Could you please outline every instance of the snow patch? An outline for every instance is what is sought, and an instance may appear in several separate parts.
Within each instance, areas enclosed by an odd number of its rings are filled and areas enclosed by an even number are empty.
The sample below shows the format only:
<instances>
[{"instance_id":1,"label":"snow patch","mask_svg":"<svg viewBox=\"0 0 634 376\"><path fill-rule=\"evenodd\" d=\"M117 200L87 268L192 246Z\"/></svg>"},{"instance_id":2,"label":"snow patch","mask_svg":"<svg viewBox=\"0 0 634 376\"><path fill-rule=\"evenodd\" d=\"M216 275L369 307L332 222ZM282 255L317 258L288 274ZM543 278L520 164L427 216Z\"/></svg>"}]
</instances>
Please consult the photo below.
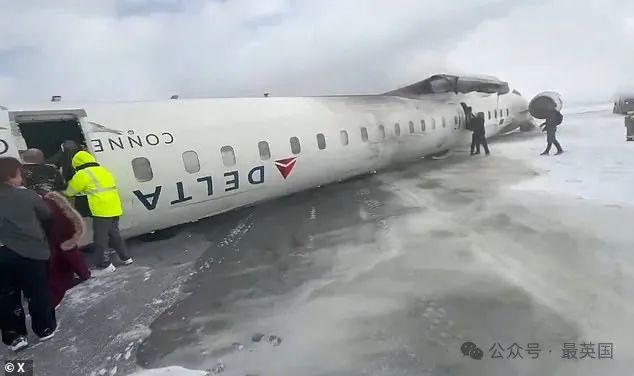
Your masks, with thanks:
<instances>
[{"instance_id":1,"label":"snow patch","mask_svg":"<svg viewBox=\"0 0 634 376\"><path fill-rule=\"evenodd\" d=\"M231 230L228 235L223 238L218 244L219 247L226 247L233 243L237 242L249 231L253 224L253 214L249 214L249 215Z\"/></svg>"},{"instance_id":2,"label":"snow patch","mask_svg":"<svg viewBox=\"0 0 634 376\"><path fill-rule=\"evenodd\" d=\"M137 340L141 340L148 337L151 333L151 331L148 326L142 325L136 325L125 332L118 335L116 339L121 342L125 342Z\"/></svg>"},{"instance_id":3,"label":"snow patch","mask_svg":"<svg viewBox=\"0 0 634 376\"><path fill-rule=\"evenodd\" d=\"M152 369L144 370L134 373L128 376L207 376L210 374L208 372L188 369L177 366L173 366L164 368L156 369Z\"/></svg>"},{"instance_id":4,"label":"snow patch","mask_svg":"<svg viewBox=\"0 0 634 376\"><path fill-rule=\"evenodd\" d=\"M211 371L214 374L218 374L222 373L225 369L225 366L222 360L221 359Z\"/></svg>"},{"instance_id":5,"label":"snow patch","mask_svg":"<svg viewBox=\"0 0 634 376\"><path fill-rule=\"evenodd\" d=\"M68 345L60 348L59 351L67 353L78 353L78 348L74 345Z\"/></svg>"},{"instance_id":6,"label":"snow patch","mask_svg":"<svg viewBox=\"0 0 634 376\"><path fill-rule=\"evenodd\" d=\"M634 198L631 187L634 187L634 144L625 140L625 130L623 117L614 115L610 112L605 111L591 114L564 117L564 121L557 133L557 137L565 151L562 155L539 156L539 154L546 146L545 134L542 138L527 138L519 142L507 143L497 143L492 146L496 152L500 152L508 157L529 162L539 171L539 175L511 187L512 190L543 192L574 197L581 200L592 200L607 204L634 206Z\"/></svg>"},{"instance_id":7,"label":"snow patch","mask_svg":"<svg viewBox=\"0 0 634 376\"><path fill-rule=\"evenodd\" d=\"M80 310L81 312L85 312L109 297L113 294L102 294L103 290L111 292L124 290L128 287L126 286L133 278L134 274L141 271L148 273L151 269L147 267L137 267L133 269L132 268L118 269L114 272L95 276L73 288L66 294L64 304L69 307L73 307L74 311Z\"/></svg>"}]
</instances>

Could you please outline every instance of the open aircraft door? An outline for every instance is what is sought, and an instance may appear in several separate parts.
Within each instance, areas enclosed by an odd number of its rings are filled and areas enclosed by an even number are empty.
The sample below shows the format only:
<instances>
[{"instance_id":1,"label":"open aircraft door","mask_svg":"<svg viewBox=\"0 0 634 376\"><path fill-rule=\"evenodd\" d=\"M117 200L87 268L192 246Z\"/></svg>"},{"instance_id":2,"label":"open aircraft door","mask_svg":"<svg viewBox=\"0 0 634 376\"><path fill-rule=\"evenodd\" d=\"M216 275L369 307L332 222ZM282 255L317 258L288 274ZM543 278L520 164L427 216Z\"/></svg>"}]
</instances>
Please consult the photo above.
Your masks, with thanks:
<instances>
[{"instance_id":1,"label":"open aircraft door","mask_svg":"<svg viewBox=\"0 0 634 376\"><path fill-rule=\"evenodd\" d=\"M18 147L17 149L16 138L13 133L9 117L9 112L4 108L0 106L0 157L5 157L9 156L12 157L19 158Z\"/></svg>"}]
</instances>

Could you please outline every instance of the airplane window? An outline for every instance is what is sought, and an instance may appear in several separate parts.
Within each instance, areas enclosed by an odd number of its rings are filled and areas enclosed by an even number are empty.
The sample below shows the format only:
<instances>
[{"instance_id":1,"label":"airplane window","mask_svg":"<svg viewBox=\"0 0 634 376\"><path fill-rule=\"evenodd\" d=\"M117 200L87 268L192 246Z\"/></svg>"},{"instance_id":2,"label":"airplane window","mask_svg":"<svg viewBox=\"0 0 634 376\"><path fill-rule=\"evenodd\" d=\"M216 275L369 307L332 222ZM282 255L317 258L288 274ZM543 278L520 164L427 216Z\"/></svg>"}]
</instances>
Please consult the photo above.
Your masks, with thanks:
<instances>
[{"instance_id":1,"label":"airplane window","mask_svg":"<svg viewBox=\"0 0 634 376\"><path fill-rule=\"evenodd\" d=\"M139 182L145 182L149 181L153 179L153 173L150 162L147 158L142 157L138 157L133 159L131 163L135 177Z\"/></svg>"},{"instance_id":2,"label":"airplane window","mask_svg":"<svg viewBox=\"0 0 634 376\"><path fill-rule=\"evenodd\" d=\"M232 147L230 146L223 146L221 149L221 153L223 161L224 166L232 166L236 164L236 160L234 151Z\"/></svg>"},{"instance_id":3,"label":"airplane window","mask_svg":"<svg viewBox=\"0 0 634 376\"><path fill-rule=\"evenodd\" d=\"M489 121L491 118L491 113L492 112L488 111L488 117Z\"/></svg>"},{"instance_id":4,"label":"airplane window","mask_svg":"<svg viewBox=\"0 0 634 376\"><path fill-rule=\"evenodd\" d=\"M454 119L454 125L458 125L459 123L458 116L455 116Z\"/></svg>"},{"instance_id":5,"label":"airplane window","mask_svg":"<svg viewBox=\"0 0 634 376\"><path fill-rule=\"evenodd\" d=\"M385 129L383 125L379 125L379 131L381 139L381 140L385 140L386 136Z\"/></svg>"},{"instance_id":6,"label":"airplane window","mask_svg":"<svg viewBox=\"0 0 634 376\"><path fill-rule=\"evenodd\" d=\"M395 135L398 136L400 136L400 125L399 123L395 123L394 127L395 131Z\"/></svg>"},{"instance_id":7,"label":"airplane window","mask_svg":"<svg viewBox=\"0 0 634 376\"><path fill-rule=\"evenodd\" d=\"M421 120L421 131L424 132L426 131L426 125L425 120Z\"/></svg>"},{"instance_id":8,"label":"airplane window","mask_svg":"<svg viewBox=\"0 0 634 376\"><path fill-rule=\"evenodd\" d=\"M415 133L414 125L413 121L410 121L409 124L409 132L411 133Z\"/></svg>"},{"instance_id":9,"label":"airplane window","mask_svg":"<svg viewBox=\"0 0 634 376\"><path fill-rule=\"evenodd\" d=\"M318 133L316 137L317 141L317 144L319 149L322 150L326 148L326 143L324 134Z\"/></svg>"},{"instance_id":10,"label":"airplane window","mask_svg":"<svg viewBox=\"0 0 634 376\"><path fill-rule=\"evenodd\" d=\"M494 110L494 115L496 120L498 117L498 115L497 110Z\"/></svg>"},{"instance_id":11,"label":"airplane window","mask_svg":"<svg viewBox=\"0 0 634 376\"><path fill-rule=\"evenodd\" d=\"M436 128L436 119L434 118L432 118L432 130L435 130Z\"/></svg>"},{"instance_id":12,"label":"airplane window","mask_svg":"<svg viewBox=\"0 0 634 376\"><path fill-rule=\"evenodd\" d=\"M290 138L291 152L294 154L299 154L301 151L300 143L297 137L292 137Z\"/></svg>"},{"instance_id":13,"label":"airplane window","mask_svg":"<svg viewBox=\"0 0 634 376\"><path fill-rule=\"evenodd\" d=\"M363 142L367 142L368 140L368 132L366 127L361 127L361 137Z\"/></svg>"},{"instance_id":14,"label":"airplane window","mask_svg":"<svg viewBox=\"0 0 634 376\"><path fill-rule=\"evenodd\" d=\"M509 114L509 110L507 107L506 111L506 115L509 116L511 116Z\"/></svg>"},{"instance_id":15,"label":"airplane window","mask_svg":"<svg viewBox=\"0 0 634 376\"><path fill-rule=\"evenodd\" d=\"M505 116L503 115L503 111L504 110L500 109L500 117L501 117Z\"/></svg>"},{"instance_id":16,"label":"airplane window","mask_svg":"<svg viewBox=\"0 0 634 376\"><path fill-rule=\"evenodd\" d=\"M344 146L349 144L349 139L348 134L346 130L341 130L340 133L342 145L344 145Z\"/></svg>"},{"instance_id":17,"label":"airplane window","mask_svg":"<svg viewBox=\"0 0 634 376\"><path fill-rule=\"evenodd\" d=\"M442 117L442 127L445 128L446 126L446 122L444 117Z\"/></svg>"},{"instance_id":18,"label":"airplane window","mask_svg":"<svg viewBox=\"0 0 634 376\"><path fill-rule=\"evenodd\" d=\"M196 173L200 171L200 164L198 156L196 152L194 151L187 151L182 154L182 157L185 168L185 170L189 173Z\"/></svg>"},{"instance_id":19,"label":"airplane window","mask_svg":"<svg viewBox=\"0 0 634 376\"><path fill-rule=\"evenodd\" d=\"M268 142L264 141L260 141L258 144L258 147L261 160L269 160L271 156Z\"/></svg>"}]
</instances>

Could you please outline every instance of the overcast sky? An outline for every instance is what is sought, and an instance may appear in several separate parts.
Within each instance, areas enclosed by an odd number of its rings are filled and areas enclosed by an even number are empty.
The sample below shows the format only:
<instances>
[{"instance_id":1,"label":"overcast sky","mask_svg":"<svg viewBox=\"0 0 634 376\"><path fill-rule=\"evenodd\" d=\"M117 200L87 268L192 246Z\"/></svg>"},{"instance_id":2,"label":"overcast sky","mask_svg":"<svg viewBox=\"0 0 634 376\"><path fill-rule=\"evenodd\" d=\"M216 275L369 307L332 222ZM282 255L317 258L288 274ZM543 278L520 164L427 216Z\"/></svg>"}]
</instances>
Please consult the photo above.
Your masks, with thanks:
<instances>
[{"instance_id":1,"label":"overcast sky","mask_svg":"<svg viewBox=\"0 0 634 376\"><path fill-rule=\"evenodd\" d=\"M310 95L384 92L425 78L434 72L459 72L496 75L529 96L543 90L558 90L567 101L608 101L618 86L634 86L634 0L261 0L0 0L0 104L46 101L54 94L62 95L66 101L137 100L167 98L174 93L189 97L263 95Z\"/></svg>"}]
</instances>

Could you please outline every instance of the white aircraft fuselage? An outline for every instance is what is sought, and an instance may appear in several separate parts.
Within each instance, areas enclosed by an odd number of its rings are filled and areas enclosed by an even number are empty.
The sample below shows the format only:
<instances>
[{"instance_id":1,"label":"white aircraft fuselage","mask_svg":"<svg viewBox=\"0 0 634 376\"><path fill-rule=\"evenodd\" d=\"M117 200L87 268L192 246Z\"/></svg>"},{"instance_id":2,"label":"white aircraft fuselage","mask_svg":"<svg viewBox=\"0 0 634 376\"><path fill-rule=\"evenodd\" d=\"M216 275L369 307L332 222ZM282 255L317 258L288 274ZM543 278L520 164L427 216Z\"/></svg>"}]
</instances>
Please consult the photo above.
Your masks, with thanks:
<instances>
[{"instance_id":1,"label":"white aircraft fuselage","mask_svg":"<svg viewBox=\"0 0 634 376\"><path fill-rule=\"evenodd\" d=\"M396 164L447 151L470 142L472 133L465 129L465 116L460 103L464 102L476 112L484 112L488 137L512 130L528 121L527 101L517 93L493 94L473 92L466 94L436 94L410 98L387 95L277 98L183 99L149 102L113 103L72 106L60 102L28 107L0 107L0 156L16 156L28 146L17 129L17 122L74 117L80 122L89 152L115 176L124 207L121 229L125 236L134 236L211 216L248 205L380 170Z\"/></svg>"}]
</instances>

